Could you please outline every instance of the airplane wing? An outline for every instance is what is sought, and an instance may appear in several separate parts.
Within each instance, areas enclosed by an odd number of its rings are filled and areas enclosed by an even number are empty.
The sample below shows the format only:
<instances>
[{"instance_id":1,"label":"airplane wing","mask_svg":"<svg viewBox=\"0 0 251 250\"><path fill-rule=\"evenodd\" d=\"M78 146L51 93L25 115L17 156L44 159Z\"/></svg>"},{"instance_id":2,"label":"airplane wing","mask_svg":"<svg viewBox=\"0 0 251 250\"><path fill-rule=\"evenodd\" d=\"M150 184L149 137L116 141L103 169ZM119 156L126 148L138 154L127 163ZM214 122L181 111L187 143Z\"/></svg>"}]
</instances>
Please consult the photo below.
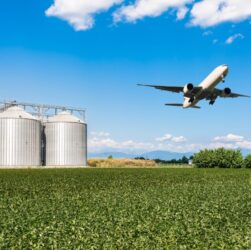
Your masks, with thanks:
<instances>
[{"instance_id":1,"label":"airplane wing","mask_svg":"<svg viewBox=\"0 0 251 250\"><path fill-rule=\"evenodd\" d=\"M245 97L249 97L247 98L251 97L251 96L241 94L235 93L231 93L231 94L226 96L225 94L224 96L224 90L222 90L215 88L214 91L217 96L225 98L232 98Z\"/></svg>"},{"instance_id":2,"label":"airplane wing","mask_svg":"<svg viewBox=\"0 0 251 250\"><path fill-rule=\"evenodd\" d=\"M184 87L176 86L169 86L155 85L139 84L138 85L138 86L153 87L153 88L165 91L176 92L174 93L179 93L183 92ZM194 87L193 91L191 91L195 94L201 90L201 87Z\"/></svg>"},{"instance_id":3,"label":"airplane wing","mask_svg":"<svg viewBox=\"0 0 251 250\"><path fill-rule=\"evenodd\" d=\"M231 93L229 97L233 98L242 97L246 97L250 98L250 96L246 95L239 94L235 93Z\"/></svg>"},{"instance_id":4,"label":"airplane wing","mask_svg":"<svg viewBox=\"0 0 251 250\"><path fill-rule=\"evenodd\" d=\"M156 85L152 85L138 84L138 86L153 87L153 88L165 91L168 91L178 93L183 92L183 88L185 87L171 86L166 86Z\"/></svg>"}]
</instances>

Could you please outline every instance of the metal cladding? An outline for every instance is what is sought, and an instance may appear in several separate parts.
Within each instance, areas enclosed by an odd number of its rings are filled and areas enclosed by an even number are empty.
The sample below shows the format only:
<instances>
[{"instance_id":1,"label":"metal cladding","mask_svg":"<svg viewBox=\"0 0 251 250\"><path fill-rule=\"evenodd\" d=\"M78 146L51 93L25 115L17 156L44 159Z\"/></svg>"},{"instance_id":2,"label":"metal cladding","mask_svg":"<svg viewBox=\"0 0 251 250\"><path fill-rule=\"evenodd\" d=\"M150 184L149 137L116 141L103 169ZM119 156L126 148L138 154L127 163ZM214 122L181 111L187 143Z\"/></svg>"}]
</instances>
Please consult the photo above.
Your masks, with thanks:
<instances>
[{"instance_id":1,"label":"metal cladding","mask_svg":"<svg viewBox=\"0 0 251 250\"><path fill-rule=\"evenodd\" d=\"M83 121L67 112L62 112L54 117L49 118L45 125L45 140L46 153L45 162L47 166L87 166L87 125Z\"/></svg>"},{"instance_id":2,"label":"metal cladding","mask_svg":"<svg viewBox=\"0 0 251 250\"><path fill-rule=\"evenodd\" d=\"M12 106L0 114L0 166L41 166L41 122L18 106Z\"/></svg>"}]
</instances>

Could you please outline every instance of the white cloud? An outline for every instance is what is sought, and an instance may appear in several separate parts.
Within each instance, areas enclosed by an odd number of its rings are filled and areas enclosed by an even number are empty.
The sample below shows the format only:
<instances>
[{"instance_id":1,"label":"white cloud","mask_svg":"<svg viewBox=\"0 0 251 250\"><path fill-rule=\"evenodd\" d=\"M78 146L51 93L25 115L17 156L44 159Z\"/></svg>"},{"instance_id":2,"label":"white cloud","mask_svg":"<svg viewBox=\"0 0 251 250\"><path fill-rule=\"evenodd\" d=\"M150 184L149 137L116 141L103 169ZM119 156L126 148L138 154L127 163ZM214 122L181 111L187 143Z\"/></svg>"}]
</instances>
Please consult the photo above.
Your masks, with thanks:
<instances>
[{"instance_id":1,"label":"white cloud","mask_svg":"<svg viewBox=\"0 0 251 250\"><path fill-rule=\"evenodd\" d=\"M251 17L251 0L202 0L198 1L192 0L133 0L127 5L121 6L125 0L54 0L54 2L45 12L47 16L54 16L66 21L73 26L76 31L91 29L95 22L95 15L99 13L108 11L112 6L121 5L113 14L113 18L115 22L124 21L131 22L135 22L146 17L157 17L166 12L171 10L170 15L175 11L178 20L184 19L189 12L189 16L190 20L190 24L194 26L209 27L225 22L229 22L234 23L247 20ZM206 31L204 35L210 35ZM230 43L235 40L229 39Z\"/></svg>"},{"instance_id":2,"label":"white cloud","mask_svg":"<svg viewBox=\"0 0 251 250\"><path fill-rule=\"evenodd\" d=\"M246 149L251 149L251 141L242 136L233 134L229 134L225 136L219 136L214 138L213 140L214 142L210 145L214 145L217 147L221 147L237 149L237 148Z\"/></svg>"},{"instance_id":3,"label":"white cloud","mask_svg":"<svg viewBox=\"0 0 251 250\"><path fill-rule=\"evenodd\" d=\"M185 7L180 7L177 12L177 19L180 20L184 19L187 14L189 10L188 8L184 6Z\"/></svg>"},{"instance_id":4,"label":"white cloud","mask_svg":"<svg viewBox=\"0 0 251 250\"><path fill-rule=\"evenodd\" d=\"M185 142L186 140L186 138L182 136L177 136L179 137L174 137L173 136L172 141L178 143Z\"/></svg>"},{"instance_id":5,"label":"white cloud","mask_svg":"<svg viewBox=\"0 0 251 250\"><path fill-rule=\"evenodd\" d=\"M89 141L89 146L92 147L102 148L105 147L112 148L116 148L118 146L116 141L113 140L109 138L105 139L101 139L93 138Z\"/></svg>"},{"instance_id":6,"label":"white cloud","mask_svg":"<svg viewBox=\"0 0 251 250\"><path fill-rule=\"evenodd\" d=\"M138 20L142 19L145 17L156 17L161 15L165 12L172 8L177 10L177 18L179 19L183 19L188 11L187 7L186 9L186 4L193 2L193 0L136 0L135 3L125 6L122 7L116 11L113 15L114 17L114 21L116 22L124 20L128 22L134 22Z\"/></svg>"},{"instance_id":7,"label":"white cloud","mask_svg":"<svg viewBox=\"0 0 251 250\"><path fill-rule=\"evenodd\" d=\"M110 137L110 134L106 132L91 132L91 136L104 137Z\"/></svg>"},{"instance_id":8,"label":"white cloud","mask_svg":"<svg viewBox=\"0 0 251 250\"><path fill-rule=\"evenodd\" d=\"M202 144L203 143L193 143L187 142L186 138L182 136L177 137L167 134L165 136L156 139L149 142L142 142L131 140L120 141L113 139L109 133L103 132L92 132L88 140L88 144L89 152L107 152L111 150L114 151L121 151L127 153L142 153L151 151L160 150L175 152L183 153L190 152L198 152L199 150L208 148L209 149L221 148L221 147L229 149L247 149L251 150L251 141L239 135L231 134L231 133L225 136L218 136L213 138L211 142Z\"/></svg>"},{"instance_id":9,"label":"white cloud","mask_svg":"<svg viewBox=\"0 0 251 250\"><path fill-rule=\"evenodd\" d=\"M186 140L186 138L182 136L180 136L176 137L170 134L166 134L162 137L158 138L156 138L156 141L160 142L164 142L169 141L177 143L185 142Z\"/></svg>"},{"instance_id":10,"label":"white cloud","mask_svg":"<svg viewBox=\"0 0 251 250\"><path fill-rule=\"evenodd\" d=\"M236 146L238 146L238 148L249 149L251 150L251 141L249 141L245 140L245 141L238 142L237 141Z\"/></svg>"},{"instance_id":11,"label":"white cloud","mask_svg":"<svg viewBox=\"0 0 251 250\"><path fill-rule=\"evenodd\" d=\"M180 143L187 140L182 136L177 137L167 134L164 137L155 139L151 142L141 142L132 140L118 141L112 138L109 133L103 132L91 132L88 141L89 152L101 152L113 150L115 151L132 152L140 152L140 153L157 150L163 150L175 152L191 152L195 151L199 149L198 145L194 144L188 144Z\"/></svg>"},{"instance_id":12,"label":"white cloud","mask_svg":"<svg viewBox=\"0 0 251 250\"><path fill-rule=\"evenodd\" d=\"M244 141L244 137L239 135L231 134L231 133L225 136L218 136L213 139L213 141L218 142L239 142Z\"/></svg>"},{"instance_id":13,"label":"white cloud","mask_svg":"<svg viewBox=\"0 0 251 250\"><path fill-rule=\"evenodd\" d=\"M251 0L204 0L195 3L191 11L192 21L191 19L191 24L196 26L207 27L216 25L220 23L227 22L237 22L245 20L251 17Z\"/></svg>"},{"instance_id":14,"label":"white cloud","mask_svg":"<svg viewBox=\"0 0 251 250\"><path fill-rule=\"evenodd\" d=\"M54 4L49 7L46 11L46 16L54 16L67 21L73 26L76 31L85 30L92 28L95 22L94 15L101 12L106 11L114 5L121 3L124 0L54 0Z\"/></svg>"},{"instance_id":15,"label":"white cloud","mask_svg":"<svg viewBox=\"0 0 251 250\"><path fill-rule=\"evenodd\" d=\"M215 149L220 148L233 149L237 149L238 147L237 145L233 143L221 142L215 142L211 143L207 144L209 145L205 145L204 144L203 149Z\"/></svg>"},{"instance_id":16,"label":"white cloud","mask_svg":"<svg viewBox=\"0 0 251 250\"><path fill-rule=\"evenodd\" d=\"M105 134L110 136L103 136L104 131L100 133L94 132L95 133L92 132L89 139L88 138L88 143L89 151L92 152L100 152L110 150L120 151L121 150L125 152L140 151L144 152L147 151L154 150L154 144L152 143L137 142L133 140L119 141L117 141L111 138L109 133L105 133Z\"/></svg>"},{"instance_id":17,"label":"white cloud","mask_svg":"<svg viewBox=\"0 0 251 250\"><path fill-rule=\"evenodd\" d=\"M235 34L231 36L227 39L225 43L227 44L231 44L237 39L244 39L244 36L242 34L238 33L239 34Z\"/></svg>"},{"instance_id":18,"label":"white cloud","mask_svg":"<svg viewBox=\"0 0 251 250\"><path fill-rule=\"evenodd\" d=\"M166 134L162 137L156 138L156 141L162 142L166 141L170 141L171 140L173 136L170 134Z\"/></svg>"}]
</instances>

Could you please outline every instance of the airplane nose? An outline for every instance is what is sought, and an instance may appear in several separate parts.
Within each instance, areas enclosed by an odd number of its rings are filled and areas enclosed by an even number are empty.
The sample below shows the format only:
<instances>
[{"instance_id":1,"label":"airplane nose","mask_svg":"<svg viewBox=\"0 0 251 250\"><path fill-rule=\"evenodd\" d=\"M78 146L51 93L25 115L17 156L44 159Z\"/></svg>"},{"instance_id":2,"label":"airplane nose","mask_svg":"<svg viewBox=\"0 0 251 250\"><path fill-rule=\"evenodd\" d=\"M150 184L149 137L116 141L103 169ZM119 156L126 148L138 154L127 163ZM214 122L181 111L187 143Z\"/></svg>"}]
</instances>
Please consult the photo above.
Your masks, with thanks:
<instances>
[{"instance_id":1,"label":"airplane nose","mask_svg":"<svg viewBox=\"0 0 251 250\"><path fill-rule=\"evenodd\" d=\"M225 77L228 73L229 71L229 69L228 65L224 64L225 65L222 65L224 72Z\"/></svg>"}]
</instances>

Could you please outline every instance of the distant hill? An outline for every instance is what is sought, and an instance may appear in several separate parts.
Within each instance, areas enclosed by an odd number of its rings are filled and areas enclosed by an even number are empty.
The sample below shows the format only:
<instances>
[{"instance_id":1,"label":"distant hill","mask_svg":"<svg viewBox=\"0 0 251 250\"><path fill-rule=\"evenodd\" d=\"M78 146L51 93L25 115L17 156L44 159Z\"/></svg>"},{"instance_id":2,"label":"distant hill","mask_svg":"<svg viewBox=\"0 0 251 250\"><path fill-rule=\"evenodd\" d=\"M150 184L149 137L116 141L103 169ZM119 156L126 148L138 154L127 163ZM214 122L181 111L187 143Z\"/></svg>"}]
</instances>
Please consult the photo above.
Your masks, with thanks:
<instances>
[{"instance_id":1,"label":"distant hill","mask_svg":"<svg viewBox=\"0 0 251 250\"><path fill-rule=\"evenodd\" d=\"M192 153L178 153L166 151L153 151L149 152L141 154L129 154L121 152L112 152L94 153L89 153L88 156L90 158L106 158L111 155L115 158L119 159L123 158L127 158L132 159L138 157L143 157L149 159L157 159L166 160L179 159L183 157L184 156L189 157L194 154Z\"/></svg>"},{"instance_id":2,"label":"distant hill","mask_svg":"<svg viewBox=\"0 0 251 250\"><path fill-rule=\"evenodd\" d=\"M184 156L188 157L188 158L194 154L192 153L180 153L165 151L151 151L153 152L148 152L141 155L141 157L143 157L149 159L158 159L165 160L180 159Z\"/></svg>"},{"instance_id":3,"label":"distant hill","mask_svg":"<svg viewBox=\"0 0 251 250\"><path fill-rule=\"evenodd\" d=\"M88 156L90 158L109 158L107 157L111 155L114 157L112 158L119 159L126 158L133 159L137 157L143 157L147 159L158 159L165 160L180 159L184 156L188 157L188 158L194 154L195 153L190 152L184 153L180 153L165 151L154 151L148 152L141 154L132 153L130 154L122 152L114 152L110 151L112 152L93 153L89 153ZM251 154L251 150L244 149L240 149L243 155L245 156L249 154Z\"/></svg>"},{"instance_id":4,"label":"distant hill","mask_svg":"<svg viewBox=\"0 0 251 250\"><path fill-rule=\"evenodd\" d=\"M112 155L114 159L115 158L119 159L126 158L132 159L136 157L137 157L137 155L124 153L122 152L103 152L101 153L89 153L88 156L90 158L107 158L111 155Z\"/></svg>"}]
</instances>

